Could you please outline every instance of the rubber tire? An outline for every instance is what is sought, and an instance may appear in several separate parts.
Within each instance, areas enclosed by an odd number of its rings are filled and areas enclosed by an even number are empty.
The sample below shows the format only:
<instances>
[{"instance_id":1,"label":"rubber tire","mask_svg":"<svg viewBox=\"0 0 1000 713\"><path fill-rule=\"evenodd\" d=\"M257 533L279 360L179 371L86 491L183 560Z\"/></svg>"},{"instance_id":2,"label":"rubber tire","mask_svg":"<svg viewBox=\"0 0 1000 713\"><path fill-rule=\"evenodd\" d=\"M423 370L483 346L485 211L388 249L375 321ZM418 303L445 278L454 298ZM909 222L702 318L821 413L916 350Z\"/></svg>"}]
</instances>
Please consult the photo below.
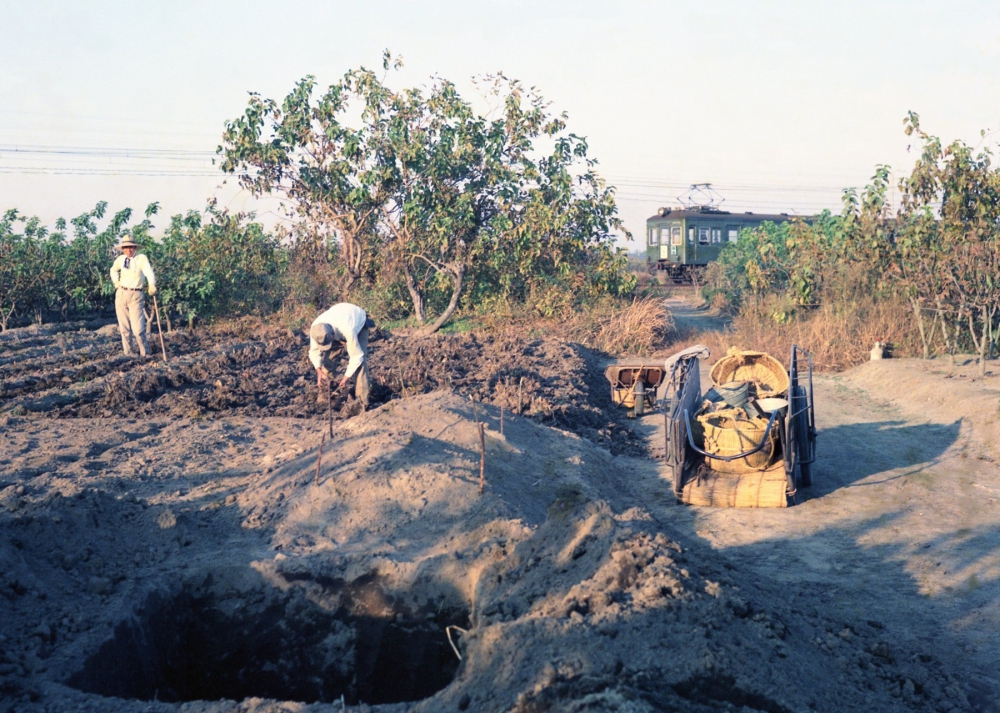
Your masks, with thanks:
<instances>
[{"instance_id":1,"label":"rubber tire","mask_svg":"<svg viewBox=\"0 0 1000 713\"><path fill-rule=\"evenodd\" d=\"M811 463L798 463L799 475L799 479L801 487L810 487L812 484L811 467Z\"/></svg>"}]
</instances>

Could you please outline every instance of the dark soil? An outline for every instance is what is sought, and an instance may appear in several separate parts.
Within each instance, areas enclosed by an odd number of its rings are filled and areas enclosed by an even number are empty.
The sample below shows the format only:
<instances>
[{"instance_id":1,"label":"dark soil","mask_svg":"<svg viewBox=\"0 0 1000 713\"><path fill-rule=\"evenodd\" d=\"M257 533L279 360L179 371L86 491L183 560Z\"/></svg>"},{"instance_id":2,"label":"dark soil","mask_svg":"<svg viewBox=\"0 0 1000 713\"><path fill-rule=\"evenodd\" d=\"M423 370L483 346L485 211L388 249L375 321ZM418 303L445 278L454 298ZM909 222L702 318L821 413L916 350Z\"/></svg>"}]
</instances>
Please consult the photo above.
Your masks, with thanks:
<instances>
[{"instance_id":1,"label":"dark soil","mask_svg":"<svg viewBox=\"0 0 1000 713\"><path fill-rule=\"evenodd\" d=\"M62 330L57 335L42 327L37 334L0 341L0 412L45 414L54 417L204 417L237 415L324 418L328 410L326 394L318 394L313 368L307 359L308 339L303 334L249 320L189 332L180 331L167 334L169 362L125 358L113 328ZM612 404L602 373L604 358L579 345L554 339L526 339L473 334L400 337L375 333L370 343L371 407L399 398L446 389L575 433L616 453L643 454L647 448L629 427L624 411ZM360 412L360 405L348 391L333 394L333 418L345 419Z\"/></svg>"}]
</instances>

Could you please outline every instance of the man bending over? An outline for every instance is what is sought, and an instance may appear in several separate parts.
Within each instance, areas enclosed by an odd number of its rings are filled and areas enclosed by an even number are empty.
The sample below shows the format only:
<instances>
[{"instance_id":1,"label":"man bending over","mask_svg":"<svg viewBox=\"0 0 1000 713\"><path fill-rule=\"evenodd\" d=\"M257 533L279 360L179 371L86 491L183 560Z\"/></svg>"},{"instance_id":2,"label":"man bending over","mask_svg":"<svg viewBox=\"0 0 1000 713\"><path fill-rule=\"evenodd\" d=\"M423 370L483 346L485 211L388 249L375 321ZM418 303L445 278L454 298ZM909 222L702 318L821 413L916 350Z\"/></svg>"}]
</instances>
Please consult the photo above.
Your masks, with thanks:
<instances>
[{"instance_id":1,"label":"man bending over","mask_svg":"<svg viewBox=\"0 0 1000 713\"><path fill-rule=\"evenodd\" d=\"M368 340L369 330L374 324L362 308L350 303L338 303L318 316L311 325L309 358L317 372L317 385L322 399L324 381L332 378L334 368L333 357L341 352L332 353L335 343L342 349L345 345L349 359L345 373L337 385L337 390L344 388L352 377L356 375L355 394L367 408L369 393Z\"/></svg>"}]
</instances>

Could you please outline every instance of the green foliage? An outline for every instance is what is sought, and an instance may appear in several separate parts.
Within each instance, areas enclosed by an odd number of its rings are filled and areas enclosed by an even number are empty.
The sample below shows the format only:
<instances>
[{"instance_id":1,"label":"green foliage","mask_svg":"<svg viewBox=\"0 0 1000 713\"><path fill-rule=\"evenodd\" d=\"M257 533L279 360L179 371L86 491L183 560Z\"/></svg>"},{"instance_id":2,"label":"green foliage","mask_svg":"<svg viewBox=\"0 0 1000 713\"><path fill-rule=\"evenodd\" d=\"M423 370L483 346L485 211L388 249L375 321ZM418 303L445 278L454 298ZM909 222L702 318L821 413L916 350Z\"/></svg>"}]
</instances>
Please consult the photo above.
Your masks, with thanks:
<instances>
[{"instance_id":1,"label":"green foliage","mask_svg":"<svg viewBox=\"0 0 1000 713\"><path fill-rule=\"evenodd\" d=\"M251 222L254 216L236 215L216 211L211 205L205 215L211 220L203 225L202 214L195 211L173 216L161 242L152 244L148 252L158 276L160 302L168 312L178 314L191 325L195 320L227 315L265 314L275 310L284 295L282 280L288 257L274 236L265 233L261 225Z\"/></svg>"},{"instance_id":2,"label":"green foliage","mask_svg":"<svg viewBox=\"0 0 1000 713\"><path fill-rule=\"evenodd\" d=\"M420 324L437 315L426 331L439 329L462 303L469 306L499 295L524 300L541 283L559 282L566 288L593 294L627 294L635 287L624 254L614 248L614 232L623 231L612 191L599 176L585 140L567 131L566 115L553 115L541 95L498 73L480 80L487 103L496 108L483 116L446 79L434 78L428 87L394 90L367 68L350 71L318 97L313 76L299 81L282 103L253 94L243 115L227 124L220 151L223 170L237 174L241 185L257 195L280 195L295 223L290 242L314 241L312 270L322 281L343 274L340 295L349 295L359 281L382 295L386 313L398 314L397 295L405 288L412 314ZM382 67L388 71L392 59L386 53Z\"/></svg>"},{"instance_id":3,"label":"green foliage","mask_svg":"<svg viewBox=\"0 0 1000 713\"><path fill-rule=\"evenodd\" d=\"M282 281L287 256L274 237L265 233L260 225L252 222L252 216L232 215L208 209L209 223L202 225L202 215L194 210L183 216L174 216L161 241L152 239L152 219L159 211L157 202L147 206L142 220L130 226L133 210L126 208L112 215L103 229L99 227L107 213L107 202L100 202L91 210L67 222L59 219L52 233L36 218L28 218L8 209L0 224L0 330L27 321L41 322L46 316L64 318L109 308L115 291L109 274L116 246L127 233L143 246L141 251L149 256L158 280L158 297L168 322L173 314L191 322L196 318L270 312L282 301L285 287Z\"/></svg>"},{"instance_id":4,"label":"green foliage","mask_svg":"<svg viewBox=\"0 0 1000 713\"><path fill-rule=\"evenodd\" d=\"M916 136L921 143L920 155L910 175L899 181L900 205L893 213L889 167L878 165L871 181L860 195L850 188L844 192L844 210L838 217L826 213L809 222L795 221L780 225L767 224L742 233L738 241L725 247L718 262L710 267L705 296L734 312L767 313L776 323L793 319L798 312L822 305L849 304L861 296L908 301L913 312L913 326L920 336L925 357L938 349L950 353L969 345L979 352L982 369L998 338L1000 309L1000 170L993 168L990 150L977 151L958 140L945 147L940 140L921 131L918 115L910 113L904 122L906 134Z\"/></svg>"},{"instance_id":5,"label":"green foliage","mask_svg":"<svg viewBox=\"0 0 1000 713\"><path fill-rule=\"evenodd\" d=\"M97 222L105 217L108 203L100 202L91 210L71 220L72 236L66 234L67 224L63 219L57 220L54 233L44 227L37 217L27 218L15 210L8 210L0 224L0 254L3 258L0 270L0 328L6 328L12 320L41 322L46 314L55 313L63 317L76 313L87 312L102 304L113 290L107 277L113 256L113 247L120 238L131 216L131 209L126 209L114 215L103 230L99 230Z\"/></svg>"}]
</instances>

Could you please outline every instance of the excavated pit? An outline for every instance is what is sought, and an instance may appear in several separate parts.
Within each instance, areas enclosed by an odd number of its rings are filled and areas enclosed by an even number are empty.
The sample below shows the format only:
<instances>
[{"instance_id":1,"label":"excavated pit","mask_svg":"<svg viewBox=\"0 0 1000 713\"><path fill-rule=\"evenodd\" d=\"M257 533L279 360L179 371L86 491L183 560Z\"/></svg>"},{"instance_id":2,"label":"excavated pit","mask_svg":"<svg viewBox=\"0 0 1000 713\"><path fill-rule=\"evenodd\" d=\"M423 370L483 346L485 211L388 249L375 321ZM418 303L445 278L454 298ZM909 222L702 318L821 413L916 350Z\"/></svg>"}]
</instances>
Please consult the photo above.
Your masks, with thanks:
<instances>
[{"instance_id":1,"label":"excavated pit","mask_svg":"<svg viewBox=\"0 0 1000 713\"><path fill-rule=\"evenodd\" d=\"M445 636L446 625L467 626L468 611L441 603L414 609L384 594L371 577L343 588L332 597L341 604L332 611L315 603L298 588L283 592L252 589L237 596L200 591L189 586L174 594L157 592L150 595L131 617L118 623L113 634L66 683L80 690L110 697L171 702L230 699L238 701L252 697L307 703L343 700L350 704L412 702L432 695L451 683L460 664ZM379 604L380 614L365 613L374 599Z\"/></svg>"}]
</instances>

